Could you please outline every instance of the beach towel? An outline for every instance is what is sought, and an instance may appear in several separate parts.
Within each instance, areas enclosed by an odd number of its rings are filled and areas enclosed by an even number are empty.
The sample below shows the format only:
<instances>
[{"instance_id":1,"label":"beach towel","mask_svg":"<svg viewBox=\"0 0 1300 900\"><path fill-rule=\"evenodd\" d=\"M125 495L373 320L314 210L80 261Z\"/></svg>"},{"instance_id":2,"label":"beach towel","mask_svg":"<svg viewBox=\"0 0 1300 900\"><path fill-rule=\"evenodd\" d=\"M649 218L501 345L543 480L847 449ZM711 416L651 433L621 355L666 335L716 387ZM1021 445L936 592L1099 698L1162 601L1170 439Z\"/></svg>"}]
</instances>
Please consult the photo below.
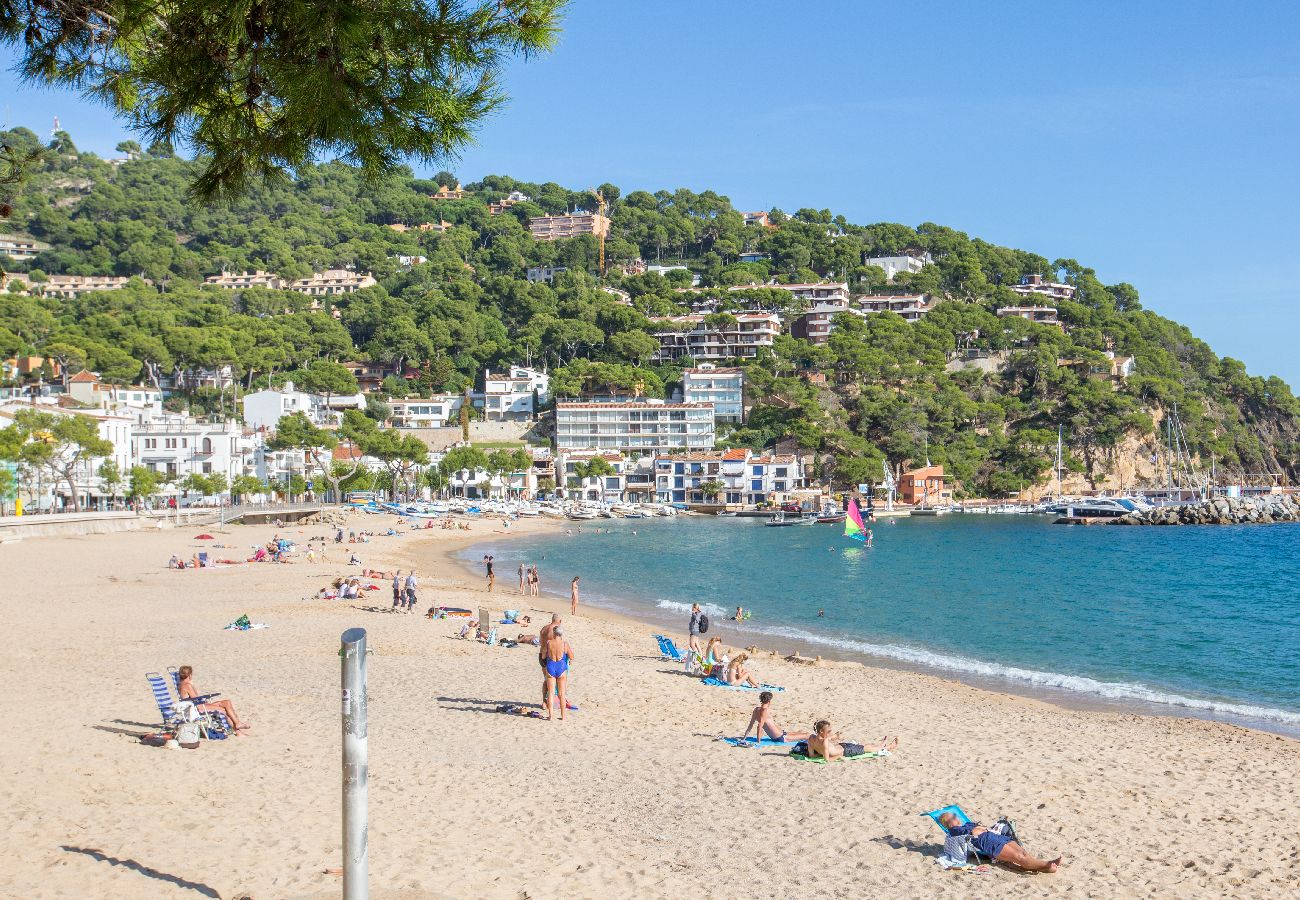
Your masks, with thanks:
<instances>
[{"instance_id":1,"label":"beach towel","mask_svg":"<svg viewBox=\"0 0 1300 900\"><path fill-rule=\"evenodd\" d=\"M756 742L755 738L751 737L744 738L734 737L725 737L717 739L731 746L739 747L768 746L788 746L794 742L790 741L778 740L765 736L761 740Z\"/></svg>"},{"instance_id":2,"label":"beach towel","mask_svg":"<svg viewBox=\"0 0 1300 900\"><path fill-rule=\"evenodd\" d=\"M888 751L866 751L862 745L847 742L843 742L841 746L845 749L845 755L837 760L854 761L864 759L872 759L889 755ZM826 764L828 760L820 756L812 757L807 754L807 741L798 741L789 754L794 759L822 764Z\"/></svg>"},{"instance_id":3,"label":"beach towel","mask_svg":"<svg viewBox=\"0 0 1300 900\"><path fill-rule=\"evenodd\" d=\"M236 621L229 624L222 630L238 630L243 631L267 628L268 626L262 623L253 623L248 619L247 615L241 615Z\"/></svg>"},{"instance_id":4,"label":"beach towel","mask_svg":"<svg viewBox=\"0 0 1300 900\"><path fill-rule=\"evenodd\" d=\"M758 687L754 687L747 685L735 685L729 684L715 677L706 677L701 682L706 685L731 689L758 691L764 690L776 692L784 692L784 688L777 686L766 684L762 684Z\"/></svg>"}]
</instances>

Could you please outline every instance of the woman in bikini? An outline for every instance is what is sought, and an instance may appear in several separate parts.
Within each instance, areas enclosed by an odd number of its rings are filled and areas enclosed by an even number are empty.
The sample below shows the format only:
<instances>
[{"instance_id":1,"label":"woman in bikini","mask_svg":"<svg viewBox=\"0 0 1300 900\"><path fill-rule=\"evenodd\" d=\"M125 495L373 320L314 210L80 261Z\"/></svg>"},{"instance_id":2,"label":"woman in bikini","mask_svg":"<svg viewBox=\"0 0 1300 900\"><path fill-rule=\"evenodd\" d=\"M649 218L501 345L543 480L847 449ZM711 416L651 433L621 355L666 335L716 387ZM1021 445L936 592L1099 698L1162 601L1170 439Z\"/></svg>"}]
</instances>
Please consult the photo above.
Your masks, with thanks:
<instances>
[{"instance_id":1,"label":"woman in bikini","mask_svg":"<svg viewBox=\"0 0 1300 900\"><path fill-rule=\"evenodd\" d=\"M218 700L197 705L200 712L219 711L223 713L237 733L245 730L251 727L237 716L229 700ZM179 672L178 695L183 700L192 700L202 695L194 687L192 683L192 666L185 665L180 667Z\"/></svg>"}]
</instances>

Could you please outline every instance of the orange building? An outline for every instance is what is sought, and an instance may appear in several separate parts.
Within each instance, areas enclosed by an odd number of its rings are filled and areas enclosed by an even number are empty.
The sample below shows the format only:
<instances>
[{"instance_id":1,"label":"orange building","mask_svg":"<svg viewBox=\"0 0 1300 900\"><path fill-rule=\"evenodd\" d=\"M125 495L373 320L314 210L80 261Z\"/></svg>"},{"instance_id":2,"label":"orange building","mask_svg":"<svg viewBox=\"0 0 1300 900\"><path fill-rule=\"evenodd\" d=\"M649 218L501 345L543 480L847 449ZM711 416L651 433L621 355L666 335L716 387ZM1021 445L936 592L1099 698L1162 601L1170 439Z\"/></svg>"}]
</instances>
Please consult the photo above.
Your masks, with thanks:
<instances>
[{"instance_id":1,"label":"orange building","mask_svg":"<svg viewBox=\"0 0 1300 900\"><path fill-rule=\"evenodd\" d=\"M900 500L905 504L916 505L945 505L952 502L952 491L946 484L943 466L927 466L904 473L901 477L898 486Z\"/></svg>"}]
</instances>

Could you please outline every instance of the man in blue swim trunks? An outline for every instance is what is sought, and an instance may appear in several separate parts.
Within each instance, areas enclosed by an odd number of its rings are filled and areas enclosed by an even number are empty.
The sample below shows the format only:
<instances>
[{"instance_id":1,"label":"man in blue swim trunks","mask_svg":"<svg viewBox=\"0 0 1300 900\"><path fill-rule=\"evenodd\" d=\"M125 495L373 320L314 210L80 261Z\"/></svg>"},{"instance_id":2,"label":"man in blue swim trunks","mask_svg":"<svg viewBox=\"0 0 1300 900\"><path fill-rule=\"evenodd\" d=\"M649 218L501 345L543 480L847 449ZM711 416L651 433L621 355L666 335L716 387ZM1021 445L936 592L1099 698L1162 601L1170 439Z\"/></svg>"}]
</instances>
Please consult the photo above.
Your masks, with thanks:
<instances>
[{"instance_id":1,"label":"man in blue swim trunks","mask_svg":"<svg viewBox=\"0 0 1300 900\"><path fill-rule=\"evenodd\" d=\"M572 649L563 636L564 631L562 626L557 624L552 628L549 639L543 649L545 707L548 721L554 718L551 699L553 690L558 692L558 702L560 710L560 719L564 721L567 704L566 692L567 672L570 664L574 657Z\"/></svg>"},{"instance_id":2,"label":"man in blue swim trunks","mask_svg":"<svg viewBox=\"0 0 1300 900\"><path fill-rule=\"evenodd\" d=\"M950 835L970 835L975 849L982 854L1003 863L1011 865L1026 871L1055 873L1062 862L1062 856L1050 861L1040 860L1030 854L1016 841L1004 835L993 832L975 822L961 823L956 814L949 812L939 817L939 822Z\"/></svg>"}]
</instances>

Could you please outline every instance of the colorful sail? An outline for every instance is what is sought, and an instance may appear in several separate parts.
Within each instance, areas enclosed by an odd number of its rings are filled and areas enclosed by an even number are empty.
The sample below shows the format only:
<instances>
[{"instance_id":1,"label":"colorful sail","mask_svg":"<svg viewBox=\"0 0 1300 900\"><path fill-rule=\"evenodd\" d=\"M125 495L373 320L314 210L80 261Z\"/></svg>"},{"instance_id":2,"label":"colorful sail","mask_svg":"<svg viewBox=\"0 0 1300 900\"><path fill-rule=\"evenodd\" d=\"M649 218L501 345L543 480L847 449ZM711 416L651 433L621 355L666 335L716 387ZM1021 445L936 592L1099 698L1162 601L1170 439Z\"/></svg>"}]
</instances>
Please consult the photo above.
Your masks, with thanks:
<instances>
[{"instance_id":1,"label":"colorful sail","mask_svg":"<svg viewBox=\"0 0 1300 900\"><path fill-rule=\"evenodd\" d=\"M847 509L847 517L845 521L845 537L865 542L865 526L858 507L854 498L849 498Z\"/></svg>"}]
</instances>

